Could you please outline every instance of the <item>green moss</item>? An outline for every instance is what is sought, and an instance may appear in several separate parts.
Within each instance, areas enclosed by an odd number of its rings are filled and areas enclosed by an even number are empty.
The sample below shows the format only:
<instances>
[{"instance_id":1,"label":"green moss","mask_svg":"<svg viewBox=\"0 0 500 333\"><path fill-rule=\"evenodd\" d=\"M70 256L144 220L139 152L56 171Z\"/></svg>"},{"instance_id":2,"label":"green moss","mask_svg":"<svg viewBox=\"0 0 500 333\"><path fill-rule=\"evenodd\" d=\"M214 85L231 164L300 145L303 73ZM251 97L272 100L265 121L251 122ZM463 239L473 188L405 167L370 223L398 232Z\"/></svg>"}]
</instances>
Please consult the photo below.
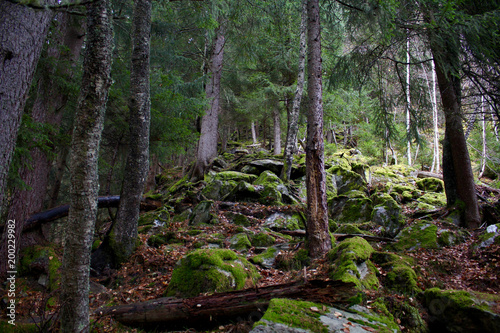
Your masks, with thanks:
<instances>
[{"instance_id":1,"label":"green moss","mask_svg":"<svg viewBox=\"0 0 500 333\"><path fill-rule=\"evenodd\" d=\"M360 191L352 191L347 195L336 196L334 199L328 202L329 213L331 218L339 222L354 223L369 221L372 210L372 201L364 195L364 193Z\"/></svg>"},{"instance_id":2,"label":"green moss","mask_svg":"<svg viewBox=\"0 0 500 333\"><path fill-rule=\"evenodd\" d=\"M251 242L254 247L267 247L273 245L276 241L276 239L272 236L266 233L258 233L252 237Z\"/></svg>"},{"instance_id":3,"label":"green moss","mask_svg":"<svg viewBox=\"0 0 500 333\"><path fill-rule=\"evenodd\" d=\"M424 191L433 192L443 192L444 188L444 181L436 178L424 178L422 179L417 180L416 184L418 188Z\"/></svg>"},{"instance_id":4,"label":"green moss","mask_svg":"<svg viewBox=\"0 0 500 333\"><path fill-rule=\"evenodd\" d=\"M247 234L243 233L238 233L231 238L229 242L231 243L230 247L235 250L242 251L246 251L252 246L248 237Z\"/></svg>"},{"instance_id":5,"label":"green moss","mask_svg":"<svg viewBox=\"0 0 500 333\"><path fill-rule=\"evenodd\" d=\"M424 295L425 300L428 305L434 300L443 300L447 305L449 307L453 309L457 309L478 308L485 311L492 311L488 304L488 302L479 300L476 295L464 290L441 290L438 288L432 288L425 290Z\"/></svg>"},{"instance_id":6,"label":"green moss","mask_svg":"<svg viewBox=\"0 0 500 333\"><path fill-rule=\"evenodd\" d=\"M397 251L403 251L407 250L410 251L415 250L421 248L437 248L437 226L427 222L419 222L402 230L400 234L396 238L398 241L390 246Z\"/></svg>"},{"instance_id":7,"label":"green moss","mask_svg":"<svg viewBox=\"0 0 500 333\"><path fill-rule=\"evenodd\" d=\"M425 193L425 194L421 196L418 200L419 202L438 207L442 207L446 206L446 197L444 193Z\"/></svg>"},{"instance_id":8,"label":"green moss","mask_svg":"<svg viewBox=\"0 0 500 333\"><path fill-rule=\"evenodd\" d=\"M171 280L166 292L167 296L193 297L201 293L208 292L219 292L242 289L247 284L255 284L260 276L254 266L245 259L240 257L234 251L223 249L201 249L190 253L180 261L179 265L174 269Z\"/></svg>"},{"instance_id":9,"label":"green moss","mask_svg":"<svg viewBox=\"0 0 500 333\"><path fill-rule=\"evenodd\" d=\"M258 255L256 255L250 258L249 261L255 264L262 265L265 261L266 260L274 258L278 250L274 247L269 247L267 250Z\"/></svg>"},{"instance_id":10,"label":"green moss","mask_svg":"<svg viewBox=\"0 0 500 333\"><path fill-rule=\"evenodd\" d=\"M351 282L355 284L358 289L378 289L379 282L376 276L377 269L369 259L374 250L368 242L362 238L358 237L354 237L344 240L328 253L328 257L333 264L330 269L330 277L335 280L340 280L344 282Z\"/></svg>"},{"instance_id":11,"label":"green moss","mask_svg":"<svg viewBox=\"0 0 500 333\"><path fill-rule=\"evenodd\" d=\"M251 225L249 218L246 215L238 213L230 212L229 211L226 215L227 218L231 220L234 224L247 227Z\"/></svg>"},{"instance_id":12,"label":"green moss","mask_svg":"<svg viewBox=\"0 0 500 333\"><path fill-rule=\"evenodd\" d=\"M276 175L267 169L266 171L262 172L258 178L253 182L253 186L254 185L260 186L264 188L259 192L260 196L259 202L263 204L270 205L282 205L282 194L279 188L285 188L283 183L281 179Z\"/></svg>"},{"instance_id":13,"label":"green moss","mask_svg":"<svg viewBox=\"0 0 500 333\"><path fill-rule=\"evenodd\" d=\"M170 193L174 193L176 192L183 187L188 185L189 183L190 185L189 179L189 175L187 174L168 189L168 190Z\"/></svg>"},{"instance_id":14,"label":"green moss","mask_svg":"<svg viewBox=\"0 0 500 333\"><path fill-rule=\"evenodd\" d=\"M266 321L271 322L280 323L292 327L299 328L315 332L328 332L327 327L320 322L319 317L324 314L323 305L311 302L285 299L272 299L269 304L269 307L260 321L255 323L254 327L261 325L266 325ZM311 308L315 308L319 311L312 311Z\"/></svg>"},{"instance_id":15,"label":"green moss","mask_svg":"<svg viewBox=\"0 0 500 333\"><path fill-rule=\"evenodd\" d=\"M25 248L22 252L19 268L20 275L28 275L33 273L32 271L33 267L44 267L48 271L42 272L35 272L38 273L46 273L48 276L48 290L51 291L56 290L59 284L60 276L59 269L62 263L52 247L35 245L30 247Z\"/></svg>"},{"instance_id":16,"label":"green moss","mask_svg":"<svg viewBox=\"0 0 500 333\"><path fill-rule=\"evenodd\" d=\"M171 231L166 232L150 236L147 242L149 246L155 247L159 247L165 244L174 243L178 243L179 241L175 238L175 233Z\"/></svg>"}]
</instances>

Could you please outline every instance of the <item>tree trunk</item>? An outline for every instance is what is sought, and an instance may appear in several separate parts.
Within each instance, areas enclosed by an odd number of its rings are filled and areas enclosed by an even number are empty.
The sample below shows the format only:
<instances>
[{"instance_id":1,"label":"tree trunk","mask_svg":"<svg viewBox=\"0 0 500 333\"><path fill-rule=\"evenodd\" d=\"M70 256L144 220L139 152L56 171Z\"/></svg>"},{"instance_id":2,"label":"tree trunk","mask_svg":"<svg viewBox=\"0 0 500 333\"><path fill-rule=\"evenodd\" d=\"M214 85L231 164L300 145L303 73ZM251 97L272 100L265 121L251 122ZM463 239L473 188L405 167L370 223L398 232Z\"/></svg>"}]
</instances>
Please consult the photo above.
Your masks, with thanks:
<instances>
[{"instance_id":1,"label":"tree trunk","mask_svg":"<svg viewBox=\"0 0 500 333\"><path fill-rule=\"evenodd\" d=\"M206 93L206 97L209 102L209 107L202 119L200 138L198 144L197 157L192 174L192 179L203 179L206 170L211 162L217 155L218 122L218 118L220 107L220 84L223 65L223 61L225 41L225 28L222 23L217 29L210 56L210 71L211 75L205 89Z\"/></svg>"},{"instance_id":2,"label":"tree trunk","mask_svg":"<svg viewBox=\"0 0 500 333\"><path fill-rule=\"evenodd\" d=\"M253 120L251 123L251 129L252 141L254 145L258 143L257 138L255 126L255 122Z\"/></svg>"},{"instance_id":3,"label":"tree trunk","mask_svg":"<svg viewBox=\"0 0 500 333\"><path fill-rule=\"evenodd\" d=\"M297 151L298 120L300 109L301 100L302 100L305 75L306 49L307 16L307 0L302 0L302 6L300 30L299 60L297 85L291 111L288 117L288 124L284 155L284 165L281 177L284 181L289 181L291 173L293 156Z\"/></svg>"},{"instance_id":4,"label":"tree trunk","mask_svg":"<svg viewBox=\"0 0 500 333\"><path fill-rule=\"evenodd\" d=\"M161 328L170 330L192 328L205 330L215 326L242 318L256 321L261 318L271 299L276 298L285 298L298 299L329 304L348 304L348 299L356 295L355 284L336 281L313 280L305 284L298 282L269 286L258 289L254 288L185 299L163 298L134 304L122 305L97 310L97 314L101 316L111 316L124 325L147 328Z\"/></svg>"},{"instance_id":5,"label":"tree trunk","mask_svg":"<svg viewBox=\"0 0 500 333\"><path fill-rule=\"evenodd\" d=\"M436 74L445 117L445 144L443 144L443 177L447 197L448 205L455 205L462 201L465 207L462 225L469 228L479 228L480 219L473 174L462 123L461 112L461 96L460 80L457 71L459 61L457 37L443 35L437 36L437 31L430 31L430 46L435 60Z\"/></svg>"},{"instance_id":6,"label":"tree trunk","mask_svg":"<svg viewBox=\"0 0 500 333\"><path fill-rule=\"evenodd\" d=\"M131 97L129 106L130 112L130 134L129 151L127 159L121 193L121 198L116 219L110 231L99 248L92 256L92 266L99 270L108 264L116 268L130 257L137 243L138 231L138 223L141 200L149 166L150 94L149 75L151 15L151 0L135 0L133 23L133 44L130 91Z\"/></svg>"},{"instance_id":7,"label":"tree trunk","mask_svg":"<svg viewBox=\"0 0 500 333\"><path fill-rule=\"evenodd\" d=\"M53 15L50 10L34 10L25 6L16 4L6 1L0 1L0 128L0 215L2 215L9 168L14 150L18 131L21 123L21 119L33 77Z\"/></svg>"},{"instance_id":8,"label":"tree trunk","mask_svg":"<svg viewBox=\"0 0 500 333\"><path fill-rule=\"evenodd\" d=\"M324 166L323 118L322 93L322 69L321 46L320 29L319 0L308 0L307 4L308 20L308 91L309 103L307 131L306 158L307 215L307 240L309 253L312 258L318 258L327 252L332 246L328 228L328 218L326 188L326 176Z\"/></svg>"},{"instance_id":9,"label":"tree trunk","mask_svg":"<svg viewBox=\"0 0 500 333\"><path fill-rule=\"evenodd\" d=\"M280 112L279 108L278 101L276 101L276 104L273 109L273 116L274 138L274 150L273 155L277 155L281 154L281 125Z\"/></svg>"},{"instance_id":10,"label":"tree trunk","mask_svg":"<svg viewBox=\"0 0 500 333\"><path fill-rule=\"evenodd\" d=\"M482 120L482 151L481 166L480 171L478 177L479 178L483 177L484 171L485 173L486 163L486 157L487 159L486 152L487 148L486 139L486 115L484 107L484 98L485 97L481 96L481 100Z\"/></svg>"},{"instance_id":11,"label":"tree trunk","mask_svg":"<svg viewBox=\"0 0 500 333\"><path fill-rule=\"evenodd\" d=\"M103 0L87 4L87 38L84 62L84 69L78 106L75 118L75 124L72 137L70 165L71 180L70 197L70 210L64 238L64 250L61 273L61 332L89 332L89 285L90 253L93 237L97 210L98 180L98 155L104 120L105 109L109 88L112 82L110 75L112 58L113 40L113 34L109 1Z\"/></svg>"}]
</instances>

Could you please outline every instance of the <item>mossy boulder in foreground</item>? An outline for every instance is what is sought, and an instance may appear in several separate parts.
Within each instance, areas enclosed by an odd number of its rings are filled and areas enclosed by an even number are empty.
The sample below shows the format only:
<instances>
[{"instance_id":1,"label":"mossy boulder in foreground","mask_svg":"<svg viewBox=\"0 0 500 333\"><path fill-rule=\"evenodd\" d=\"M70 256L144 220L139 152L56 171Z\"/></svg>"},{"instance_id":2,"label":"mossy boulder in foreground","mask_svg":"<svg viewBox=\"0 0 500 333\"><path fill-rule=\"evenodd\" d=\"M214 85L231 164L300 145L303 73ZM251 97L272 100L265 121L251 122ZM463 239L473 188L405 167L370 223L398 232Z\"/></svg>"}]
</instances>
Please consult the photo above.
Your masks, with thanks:
<instances>
[{"instance_id":1,"label":"mossy boulder in foreground","mask_svg":"<svg viewBox=\"0 0 500 333\"><path fill-rule=\"evenodd\" d=\"M254 285L260 277L255 267L245 259L239 256L233 251L225 249L201 249L190 253L179 261L176 268L174 269L170 283L166 291L166 296L189 297L193 297L202 293L225 292L223 291L237 290Z\"/></svg>"},{"instance_id":2,"label":"mossy boulder in foreground","mask_svg":"<svg viewBox=\"0 0 500 333\"><path fill-rule=\"evenodd\" d=\"M425 305L429 312L429 326L431 331L454 332L460 333L479 332L500 332L500 316L492 311L493 307L498 306L500 299L499 295L493 295L463 291L448 290L444 291L437 288L432 288L426 290L423 296Z\"/></svg>"},{"instance_id":3,"label":"mossy boulder in foreground","mask_svg":"<svg viewBox=\"0 0 500 333\"><path fill-rule=\"evenodd\" d=\"M255 323L251 333L292 332L356 332L360 333L367 332L399 332L398 325L394 322L394 318L388 313L386 314L381 311L373 312L366 308L355 306L346 311L321 304L305 301L286 299L272 299L267 310L261 320Z\"/></svg>"}]
</instances>

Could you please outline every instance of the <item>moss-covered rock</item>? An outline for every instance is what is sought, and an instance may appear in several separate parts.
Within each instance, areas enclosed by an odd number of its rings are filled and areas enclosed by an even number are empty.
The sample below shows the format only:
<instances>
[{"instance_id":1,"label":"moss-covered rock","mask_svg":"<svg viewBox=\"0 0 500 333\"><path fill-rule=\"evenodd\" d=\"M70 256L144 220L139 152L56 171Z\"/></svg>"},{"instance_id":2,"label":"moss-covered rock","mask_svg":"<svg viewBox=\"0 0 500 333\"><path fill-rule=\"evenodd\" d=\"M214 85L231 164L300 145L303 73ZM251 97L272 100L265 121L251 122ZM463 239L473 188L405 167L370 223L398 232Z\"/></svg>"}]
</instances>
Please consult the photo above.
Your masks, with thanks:
<instances>
[{"instance_id":1,"label":"moss-covered rock","mask_svg":"<svg viewBox=\"0 0 500 333\"><path fill-rule=\"evenodd\" d=\"M167 231L162 233L156 234L149 237L147 242L149 246L155 247L159 247L166 244L175 243L181 243L181 241L177 239L175 233L171 231Z\"/></svg>"},{"instance_id":2,"label":"moss-covered rock","mask_svg":"<svg viewBox=\"0 0 500 333\"><path fill-rule=\"evenodd\" d=\"M382 279L385 287L398 292L408 294L415 294L421 291L417 284L417 276L412 267L414 262L414 260L410 257L387 252L375 252L372 256L372 261L376 263L384 269L387 273Z\"/></svg>"},{"instance_id":3,"label":"moss-covered rock","mask_svg":"<svg viewBox=\"0 0 500 333\"><path fill-rule=\"evenodd\" d=\"M163 226L167 225L170 221L170 213L166 207L160 209L140 214L138 222L139 227L140 226L144 226L148 225L153 226Z\"/></svg>"},{"instance_id":4,"label":"moss-covered rock","mask_svg":"<svg viewBox=\"0 0 500 333\"><path fill-rule=\"evenodd\" d=\"M42 285L50 291L57 289L60 278L60 273L59 269L61 265L61 261L52 247L35 245L24 249L21 254L21 258L18 270L21 276L26 275L35 276Z\"/></svg>"},{"instance_id":5,"label":"moss-covered rock","mask_svg":"<svg viewBox=\"0 0 500 333\"><path fill-rule=\"evenodd\" d=\"M283 162L281 161L270 159L256 159L258 160L249 161L247 165L242 168L242 172L245 172L250 174L259 175L265 171L269 171L275 174L280 174L283 167Z\"/></svg>"},{"instance_id":6,"label":"moss-covered rock","mask_svg":"<svg viewBox=\"0 0 500 333\"><path fill-rule=\"evenodd\" d=\"M362 176L359 174L343 167L338 165L337 165L327 170L327 178L329 174L336 189L337 195L341 195L353 190L364 191L366 188L366 183Z\"/></svg>"},{"instance_id":7,"label":"moss-covered rock","mask_svg":"<svg viewBox=\"0 0 500 333\"><path fill-rule=\"evenodd\" d=\"M265 333L286 332L290 333L319 332L355 332L359 333L370 332L399 332L399 327L395 322L393 316L388 312L383 312L377 308L377 313L367 308L359 306L351 307L347 311L317 303L285 299L272 299L268 309L260 321L256 322L251 333Z\"/></svg>"},{"instance_id":8,"label":"moss-covered rock","mask_svg":"<svg viewBox=\"0 0 500 333\"><path fill-rule=\"evenodd\" d=\"M328 257L332 264L330 271L330 277L335 280L340 280L346 282L352 282L356 284L357 288L362 289L377 289L379 286L379 282L376 276L377 270L373 263L369 260L371 255L374 251L373 247L365 240L359 237L352 237L341 242L328 253Z\"/></svg>"},{"instance_id":9,"label":"moss-covered rock","mask_svg":"<svg viewBox=\"0 0 500 333\"><path fill-rule=\"evenodd\" d=\"M241 181L249 183L253 182L257 177L253 175L235 171L224 171L216 173L207 175L205 177L206 186L202 191L202 193L205 197L212 200L221 200L231 192L237 185Z\"/></svg>"},{"instance_id":10,"label":"moss-covered rock","mask_svg":"<svg viewBox=\"0 0 500 333\"><path fill-rule=\"evenodd\" d=\"M305 249L299 249L296 253L290 252L286 252L280 255L276 259L276 268L287 271L296 271L301 269L306 266L309 266L311 262L308 251Z\"/></svg>"},{"instance_id":11,"label":"moss-covered rock","mask_svg":"<svg viewBox=\"0 0 500 333\"><path fill-rule=\"evenodd\" d=\"M288 196L288 190L284 185L282 181L277 175L270 171L267 170L262 172L259 176L253 183L254 185L262 187L262 189L259 193L260 197L259 201L264 204L269 205L281 205L283 202L283 195L285 192Z\"/></svg>"},{"instance_id":12,"label":"moss-covered rock","mask_svg":"<svg viewBox=\"0 0 500 333\"><path fill-rule=\"evenodd\" d=\"M243 202L258 202L260 197L260 192L264 189L263 186L256 186L244 181L240 181L223 199L225 200Z\"/></svg>"},{"instance_id":13,"label":"moss-covered rock","mask_svg":"<svg viewBox=\"0 0 500 333\"><path fill-rule=\"evenodd\" d=\"M397 243L392 244L392 248L398 251L412 251L421 248L437 248L437 226L429 222L418 222L402 230L396 237Z\"/></svg>"},{"instance_id":14,"label":"moss-covered rock","mask_svg":"<svg viewBox=\"0 0 500 333\"><path fill-rule=\"evenodd\" d=\"M373 209L371 219L374 223L383 227L384 229L384 233L390 237L396 236L401 230L404 226L405 221L401 213L401 208L397 203L391 196L387 195L377 197L374 201L379 203Z\"/></svg>"},{"instance_id":15,"label":"moss-covered rock","mask_svg":"<svg viewBox=\"0 0 500 333\"><path fill-rule=\"evenodd\" d=\"M369 221L371 217L372 209L372 202L362 191L352 191L343 195L337 196L328 202L329 218L340 222L349 223L357 223Z\"/></svg>"},{"instance_id":16,"label":"moss-covered rock","mask_svg":"<svg viewBox=\"0 0 500 333\"><path fill-rule=\"evenodd\" d=\"M432 331L464 332L500 332L500 316L492 311L492 307L497 306L500 301L499 295L486 295L464 291L448 290L444 291L437 288L432 288L426 290L423 296L424 305L428 308L430 317L429 320L429 325Z\"/></svg>"},{"instance_id":17,"label":"moss-covered rock","mask_svg":"<svg viewBox=\"0 0 500 333\"><path fill-rule=\"evenodd\" d=\"M237 233L229 239L230 247L231 249L244 252L248 250L252 246L249 239L247 234L243 233Z\"/></svg>"},{"instance_id":18,"label":"moss-covered rock","mask_svg":"<svg viewBox=\"0 0 500 333\"><path fill-rule=\"evenodd\" d=\"M443 192L444 190L444 181L436 178L424 178L422 179L417 180L416 184L418 188L424 191L431 192Z\"/></svg>"},{"instance_id":19,"label":"moss-covered rock","mask_svg":"<svg viewBox=\"0 0 500 333\"><path fill-rule=\"evenodd\" d=\"M246 215L240 213L232 212L227 212L225 215L228 220L236 225L247 227L251 225L251 223L249 219Z\"/></svg>"},{"instance_id":20,"label":"moss-covered rock","mask_svg":"<svg viewBox=\"0 0 500 333\"><path fill-rule=\"evenodd\" d=\"M190 216L189 225L195 225L211 223L217 223L217 216L214 211L215 207L214 201L211 200L201 201L194 209Z\"/></svg>"},{"instance_id":21,"label":"moss-covered rock","mask_svg":"<svg viewBox=\"0 0 500 333\"><path fill-rule=\"evenodd\" d=\"M268 217L265 221L263 227L278 231L283 230L289 230L291 231L305 228L305 220L304 216L300 213L295 213L292 215L281 213L274 213Z\"/></svg>"},{"instance_id":22,"label":"moss-covered rock","mask_svg":"<svg viewBox=\"0 0 500 333\"><path fill-rule=\"evenodd\" d=\"M466 242L472 235L466 230L460 228L448 229L439 228L437 232L438 239L437 240L439 245L443 247L453 246L459 244Z\"/></svg>"},{"instance_id":23,"label":"moss-covered rock","mask_svg":"<svg viewBox=\"0 0 500 333\"><path fill-rule=\"evenodd\" d=\"M423 209L428 209L428 206L421 205L419 204L424 204L432 206L432 209L436 209L438 207L445 207L446 205L446 197L444 193L441 193L430 192L423 194L418 200L419 205L418 208Z\"/></svg>"},{"instance_id":24,"label":"moss-covered rock","mask_svg":"<svg viewBox=\"0 0 500 333\"><path fill-rule=\"evenodd\" d=\"M253 263L261 266L268 269L273 267L275 262L276 257L278 256L280 252L278 248L274 247L269 247L267 250L257 255L253 256L248 260Z\"/></svg>"},{"instance_id":25,"label":"moss-covered rock","mask_svg":"<svg viewBox=\"0 0 500 333\"><path fill-rule=\"evenodd\" d=\"M233 290L237 290L254 285L260 277L255 267L245 259L239 256L233 251L225 249L202 249L192 252L180 260L173 272L172 277L166 292L166 296L189 297L193 297L203 293L221 292Z\"/></svg>"},{"instance_id":26,"label":"moss-covered rock","mask_svg":"<svg viewBox=\"0 0 500 333\"><path fill-rule=\"evenodd\" d=\"M264 232L261 232L256 234L251 237L251 242L254 247L268 247L274 245L276 241L275 237L269 234Z\"/></svg>"},{"instance_id":27,"label":"moss-covered rock","mask_svg":"<svg viewBox=\"0 0 500 333\"><path fill-rule=\"evenodd\" d=\"M479 240L476 246L480 248L483 248L491 246L493 244L500 244L500 223L497 224L488 226L486 230L479 235Z\"/></svg>"}]
</instances>

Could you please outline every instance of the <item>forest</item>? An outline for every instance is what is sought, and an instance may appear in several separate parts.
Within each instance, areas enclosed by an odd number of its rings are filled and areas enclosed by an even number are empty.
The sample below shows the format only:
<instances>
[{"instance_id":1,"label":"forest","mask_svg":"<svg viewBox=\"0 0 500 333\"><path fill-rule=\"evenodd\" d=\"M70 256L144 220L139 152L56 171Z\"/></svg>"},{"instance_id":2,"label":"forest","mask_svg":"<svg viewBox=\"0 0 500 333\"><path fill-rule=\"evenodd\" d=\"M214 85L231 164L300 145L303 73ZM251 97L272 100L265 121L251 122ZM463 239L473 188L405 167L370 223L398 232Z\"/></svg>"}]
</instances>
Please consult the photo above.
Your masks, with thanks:
<instances>
[{"instance_id":1,"label":"forest","mask_svg":"<svg viewBox=\"0 0 500 333\"><path fill-rule=\"evenodd\" d=\"M500 332L500 1L443 0L0 0L0 332Z\"/></svg>"}]
</instances>

